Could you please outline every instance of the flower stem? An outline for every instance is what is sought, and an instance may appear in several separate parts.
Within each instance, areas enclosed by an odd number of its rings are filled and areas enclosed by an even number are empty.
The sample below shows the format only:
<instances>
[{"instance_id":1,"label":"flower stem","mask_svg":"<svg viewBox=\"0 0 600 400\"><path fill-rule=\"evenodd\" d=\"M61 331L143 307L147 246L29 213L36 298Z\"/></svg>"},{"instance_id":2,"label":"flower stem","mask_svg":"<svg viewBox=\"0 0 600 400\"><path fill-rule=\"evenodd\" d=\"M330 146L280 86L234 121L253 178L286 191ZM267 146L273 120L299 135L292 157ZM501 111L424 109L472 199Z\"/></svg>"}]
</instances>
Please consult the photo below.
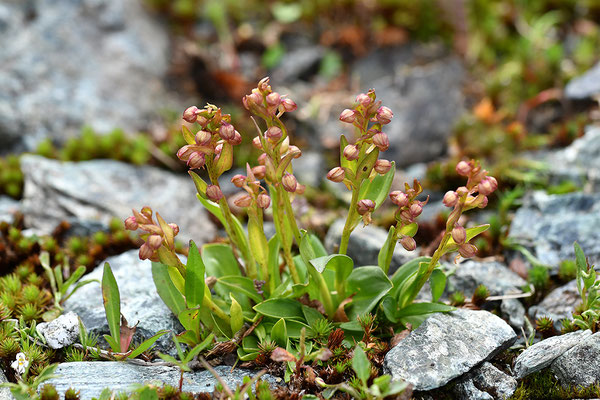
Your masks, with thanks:
<instances>
[{"instance_id":1,"label":"flower stem","mask_svg":"<svg viewBox=\"0 0 600 400\"><path fill-rule=\"evenodd\" d=\"M346 255L349 242L350 235L355 227L355 217L357 213L357 206L359 194L359 188L353 186L352 196L349 210L343 230L339 248L338 253Z\"/></svg>"}]
</instances>

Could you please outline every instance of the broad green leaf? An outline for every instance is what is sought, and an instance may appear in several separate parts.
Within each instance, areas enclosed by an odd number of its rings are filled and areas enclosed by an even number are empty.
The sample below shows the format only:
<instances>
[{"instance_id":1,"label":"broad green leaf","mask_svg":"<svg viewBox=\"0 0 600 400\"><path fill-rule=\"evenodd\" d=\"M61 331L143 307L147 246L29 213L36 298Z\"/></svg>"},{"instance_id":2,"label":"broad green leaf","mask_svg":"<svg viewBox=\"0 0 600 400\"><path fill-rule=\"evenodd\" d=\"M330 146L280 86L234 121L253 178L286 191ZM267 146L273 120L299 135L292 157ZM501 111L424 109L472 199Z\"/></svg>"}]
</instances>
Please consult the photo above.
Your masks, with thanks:
<instances>
[{"instance_id":1,"label":"broad green leaf","mask_svg":"<svg viewBox=\"0 0 600 400\"><path fill-rule=\"evenodd\" d=\"M145 340L128 355L127 358L134 358L141 354L145 351L149 349L160 337L169 332L168 330L161 330L151 337Z\"/></svg>"},{"instance_id":2,"label":"broad green leaf","mask_svg":"<svg viewBox=\"0 0 600 400\"><path fill-rule=\"evenodd\" d=\"M114 338L110 335L103 335L104 339L106 340L113 352L118 353L122 352L121 351L120 342L121 341Z\"/></svg>"},{"instance_id":3,"label":"broad green leaf","mask_svg":"<svg viewBox=\"0 0 600 400\"><path fill-rule=\"evenodd\" d=\"M194 172L190 170L188 173L191 177L196 187L196 188L198 195L205 199L206 196L206 190L208 185L199 175Z\"/></svg>"},{"instance_id":4,"label":"broad green leaf","mask_svg":"<svg viewBox=\"0 0 600 400\"><path fill-rule=\"evenodd\" d=\"M109 264L105 262L102 280L102 289L103 301L107 320L112 338L115 340L116 349L121 352L119 341L120 333L120 295L118 286Z\"/></svg>"},{"instance_id":5,"label":"broad green leaf","mask_svg":"<svg viewBox=\"0 0 600 400\"><path fill-rule=\"evenodd\" d=\"M430 262L431 258L429 257L418 257L414 259L407 262L398 268L394 273L391 278L391 280L394 286L390 293L394 298L398 298L399 292L402 288L406 280L414 274L419 268L419 264L423 262Z\"/></svg>"},{"instance_id":6,"label":"broad green leaf","mask_svg":"<svg viewBox=\"0 0 600 400\"><path fill-rule=\"evenodd\" d=\"M216 281L222 284L229 288L233 291L238 291L258 303L262 301L263 299L257 292L253 281L249 278L241 276L222 276Z\"/></svg>"},{"instance_id":7,"label":"broad green leaf","mask_svg":"<svg viewBox=\"0 0 600 400\"><path fill-rule=\"evenodd\" d=\"M158 394L157 389L152 388L148 387L144 387L138 392L139 394L139 400L158 400Z\"/></svg>"},{"instance_id":8,"label":"broad green leaf","mask_svg":"<svg viewBox=\"0 0 600 400\"><path fill-rule=\"evenodd\" d=\"M158 293L160 297L168 308L176 315L179 315L182 311L186 309L185 299L172 282L167 269L169 267L157 262L152 262L152 277Z\"/></svg>"},{"instance_id":9,"label":"broad green leaf","mask_svg":"<svg viewBox=\"0 0 600 400\"><path fill-rule=\"evenodd\" d=\"M201 310L196 308L192 309L185 309L180 312L177 316L180 322L185 329L194 332L197 336L200 330ZM212 321L210 318L207 324L204 319L202 321L205 325L212 326Z\"/></svg>"},{"instance_id":10,"label":"broad green leaf","mask_svg":"<svg viewBox=\"0 0 600 400\"><path fill-rule=\"evenodd\" d=\"M347 313L348 317L351 321L357 317L365 314L371 311L384 296L389 292L392 287L392 283L385 273L378 266L365 266L354 269L349 276L346 282L348 294L354 294Z\"/></svg>"},{"instance_id":11,"label":"broad green leaf","mask_svg":"<svg viewBox=\"0 0 600 400\"><path fill-rule=\"evenodd\" d=\"M576 260L576 264L578 269L582 271L587 271L587 263L585 255L582 249L578 243L574 241L574 245Z\"/></svg>"},{"instance_id":12,"label":"broad green leaf","mask_svg":"<svg viewBox=\"0 0 600 400\"><path fill-rule=\"evenodd\" d=\"M252 335L251 335L244 337L242 341L242 348L246 351L251 352L255 350L257 351L261 348L258 346L259 342L256 336Z\"/></svg>"},{"instance_id":13,"label":"broad green leaf","mask_svg":"<svg viewBox=\"0 0 600 400\"><path fill-rule=\"evenodd\" d=\"M200 352L208 348L212 343L214 339L214 335L212 333L206 337L203 341L195 346L194 347L191 351L186 354L184 361L188 363L194 359Z\"/></svg>"},{"instance_id":14,"label":"broad green leaf","mask_svg":"<svg viewBox=\"0 0 600 400\"><path fill-rule=\"evenodd\" d=\"M381 300L380 306L388 320L393 323L397 323L396 313L397 311L397 303L394 297L388 294Z\"/></svg>"},{"instance_id":15,"label":"broad green leaf","mask_svg":"<svg viewBox=\"0 0 600 400\"><path fill-rule=\"evenodd\" d=\"M190 241L189 251L186 268L185 289L185 294L187 306L191 308L201 305L204 299L205 283L205 267L198 249L194 242Z\"/></svg>"},{"instance_id":16,"label":"broad green leaf","mask_svg":"<svg viewBox=\"0 0 600 400\"><path fill-rule=\"evenodd\" d=\"M231 303L230 310L230 314L231 319L230 321L232 333L236 333L242 329L244 321L244 317L243 315L242 308L235 298L230 294Z\"/></svg>"},{"instance_id":17,"label":"broad green leaf","mask_svg":"<svg viewBox=\"0 0 600 400\"><path fill-rule=\"evenodd\" d=\"M395 162L392 162L392 167L386 174L382 175L378 174L369 181L363 182L359 194L359 199L369 199L375 201L375 210L381 206L388 196L395 173ZM373 165L377 159L375 156L375 161L373 161Z\"/></svg>"},{"instance_id":18,"label":"broad green leaf","mask_svg":"<svg viewBox=\"0 0 600 400\"><path fill-rule=\"evenodd\" d=\"M345 148L349 143L345 135L341 135L340 140L340 165L343 169L348 170L355 174L356 164L357 166L357 160L350 161L345 157L344 157L343 153Z\"/></svg>"},{"instance_id":19,"label":"broad green leaf","mask_svg":"<svg viewBox=\"0 0 600 400\"><path fill-rule=\"evenodd\" d=\"M288 340L287 337L287 331L285 319L281 318L273 326L270 333L271 339L275 341L278 346L285 348L287 345Z\"/></svg>"},{"instance_id":20,"label":"broad green leaf","mask_svg":"<svg viewBox=\"0 0 600 400\"><path fill-rule=\"evenodd\" d=\"M241 272L232 249L228 244L212 243L210 244L206 244L202 246L202 257L206 270L206 275L215 277L241 275Z\"/></svg>"},{"instance_id":21,"label":"broad green leaf","mask_svg":"<svg viewBox=\"0 0 600 400\"><path fill-rule=\"evenodd\" d=\"M440 312L447 312L454 311L456 308L448 305L437 303L421 302L423 303L414 303L407 306L403 308L396 313L396 318L401 318L409 316L422 315Z\"/></svg>"},{"instance_id":22,"label":"broad green leaf","mask_svg":"<svg viewBox=\"0 0 600 400\"><path fill-rule=\"evenodd\" d=\"M416 222L403 226L398 234L412 237L417 233L418 229L418 225Z\"/></svg>"},{"instance_id":23,"label":"broad green leaf","mask_svg":"<svg viewBox=\"0 0 600 400\"><path fill-rule=\"evenodd\" d=\"M433 301L437 302L442 295L445 289L446 283L446 275L441 269L435 268L430 277L430 284Z\"/></svg>"},{"instance_id":24,"label":"broad green leaf","mask_svg":"<svg viewBox=\"0 0 600 400\"><path fill-rule=\"evenodd\" d=\"M359 182L363 180L368 178L378 158L379 152L379 148L374 148L371 152L367 154L365 158L359 163L357 167L356 172L355 182ZM368 192L369 182L367 181L362 183L359 194L366 196ZM380 191L377 189L372 192L372 194L378 193ZM359 196L359 199L364 199L368 197ZM390 172L394 170L391 168ZM384 195L387 196L387 193Z\"/></svg>"},{"instance_id":25,"label":"broad green leaf","mask_svg":"<svg viewBox=\"0 0 600 400\"><path fill-rule=\"evenodd\" d=\"M366 355L363 349L358 344L354 350L352 361L352 367L358 378L365 384L366 384L370 376L371 370L371 364Z\"/></svg>"},{"instance_id":26,"label":"broad green leaf","mask_svg":"<svg viewBox=\"0 0 600 400\"><path fill-rule=\"evenodd\" d=\"M198 343L199 338L198 334L194 331L189 330L185 330L185 331L177 335L177 340L182 343L186 344L191 347L192 347Z\"/></svg>"},{"instance_id":27,"label":"broad green leaf","mask_svg":"<svg viewBox=\"0 0 600 400\"><path fill-rule=\"evenodd\" d=\"M466 229L466 242L468 242L475 237L480 234L486 231L490 227L489 223L469 228ZM455 242L451 236L444 249L444 254L457 250L458 246Z\"/></svg>"},{"instance_id":28,"label":"broad green leaf","mask_svg":"<svg viewBox=\"0 0 600 400\"><path fill-rule=\"evenodd\" d=\"M300 19L302 15L303 9L302 4L280 2L276 2L272 4L271 9L273 15L277 21L284 24L288 24L296 21Z\"/></svg>"},{"instance_id":29,"label":"broad green leaf","mask_svg":"<svg viewBox=\"0 0 600 400\"><path fill-rule=\"evenodd\" d=\"M240 361L251 361L256 359L261 353L261 351L251 352L245 352L242 348L238 348L237 350L237 354Z\"/></svg>"},{"instance_id":30,"label":"broad green leaf","mask_svg":"<svg viewBox=\"0 0 600 400\"><path fill-rule=\"evenodd\" d=\"M296 320L288 319L286 319L287 337L290 338L295 339L299 339L301 335L301 331L303 328L307 330L307 332L310 327L306 324Z\"/></svg>"},{"instance_id":31,"label":"broad green leaf","mask_svg":"<svg viewBox=\"0 0 600 400\"><path fill-rule=\"evenodd\" d=\"M279 257L280 243L279 236L276 234L269 240L268 245L269 252L268 263L269 268L270 280L272 287L275 288L279 286L281 282L281 279L279 269ZM271 290L271 294L274 292Z\"/></svg>"},{"instance_id":32,"label":"broad green leaf","mask_svg":"<svg viewBox=\"0 0 600 400\"><path fill-rule=\"evenodd\" d=\"M182 131L183 137L187 144L190 145L196 145L195 136L186 126L183 125L182 127Z\"/></svg>"},{"instance_id":33,"label":"broad green leaf","mask_svg":"<svg viewBox=\"0 0 600 400\"><path fill-rule=\"evenodd\" d=\"M310 264L315 267L316 270L324 276L330 290L336 290L338 293L338 298L340 302L346 298L345 288L346 280L352 271L354 266L353 260L349 256L338 254L328 256L320 257L310 260ZM328 274L329 270L334 274Z\"/></svg>"},{"instance_id":34,"label":"broad green leaf","mask_svg":"<svg viewBox=\"0 0 600 400\"><path fill-rule=\"evenodd\" d=\"M324 319L326 318L320 313L320 312L313 308L308 306L302 305L303 315L304 313L304 319L306 320L310 327L313 327L317 320Z\"/></svg>"},{"instance_id":35,"label":"broad green leaf","mask_svg":"<svg viewBox=\"0 0 600 400\"><path fill-rule=\"evenodd\" d=\"M393 255L393 251L390 251L392 246L391 247L392 241L396 242L396 228L392 225L389 230L387 237L380 250L378 254L378 266L387 274L390 266Z\"/></svg>"},{"instance_id":36,"label":"broad green leaf","mask_svg":"<svg viewBox=\"0 0 600 400\"><path fill-rule=\"evenodd\" d=\"M302 320L304 319L304 315L301 303L296 300L283 298L284 299L280 299L275 298L266 300L254 306L254 310L259 313L266 316L279 319L280 318Z\"/></svg>"},{"instance_id":37,"label":"broad green leaf","mask_svg":"<svg viewBox=\"0 0 600 400\"><path fill-rule=\"evenodd\" d=\"M307 260L312 260L316 258L321 257L327 256L327 252L323 245L320 241L316 235L307 233L302 236L300 245L299 246L300 252L303 258Z\"/></svg>"}]
</instances>

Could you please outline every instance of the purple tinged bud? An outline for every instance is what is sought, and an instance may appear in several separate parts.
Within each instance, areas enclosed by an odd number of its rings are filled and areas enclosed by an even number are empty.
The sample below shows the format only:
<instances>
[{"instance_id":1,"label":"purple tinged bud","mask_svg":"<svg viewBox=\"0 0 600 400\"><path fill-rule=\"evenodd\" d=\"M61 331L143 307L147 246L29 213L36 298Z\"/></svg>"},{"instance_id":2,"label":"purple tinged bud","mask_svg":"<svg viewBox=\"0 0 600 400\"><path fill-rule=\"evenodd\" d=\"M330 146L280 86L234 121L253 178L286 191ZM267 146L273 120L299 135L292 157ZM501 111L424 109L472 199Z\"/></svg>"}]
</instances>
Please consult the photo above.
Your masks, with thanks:
<instances>
[{"instance_id":1,"label":"purple tinged bud","mask_svg":"<svg viewBox=\"0 0 600 400\"><path fill-rule=\"evenodd\" d=\"M471 173L472 169L472 165L468 162L464 161L460 161L456 166L456 171L459 175L463 176L467 176Z\"/></svg>"},{"instance_id":2,"label":"purple tinged bud","mask_svg":"<svg viewBox=\"0 0 600 400\"><path fill-rule=\"evenodd\" d=\"M160 235L159 235L154 234L149 236L146 243L153 251L156 250L161 247L163 239Z\"/></svg>"},{"instance_id":3,"label":"purple tinged bud","mask_svg":"<svg viewBox=\"0 0 600 400\"><path fill-rule=\"evenodd\" d=\"M168 225L173 231L174 236L176 236L179 232L179 228L177 224L173 223L169 223Z\"/></svg>"},{"instance_id":4,"label":"purple tinged bud","mask_svg":"<svg viewBox=\"0 0 600 400\"><path fill-rule=\"evenodd\" d=\"M362 93L363 94L359 94L356 98L356 102L366 107L370 105L372 101L370 97L366 94Z\"/></svg>"},{"instance_id":5,"label":"purple tinged bud","mask_svg":"<svg viewBox=\"0 0 600 400\"><path fill-rule=\"evenodd\" d=\"M386 151L389 147L389 140L388 136L384 133L383 132L379 132L374 135L373 136L373 144L378 147L380 151Z\"/></svg>"},{"instance_id":6,"label":"purple tinged bud","mask_svg":"<svg viewBox=\"0 0 600 400\"><path fill-rule=\"evenodd\" d=\"M223 145L224 144L220 143L216 145L214 151L216 155L220 155L222 151L223 147Z\"/></svg>"},{"instance_id":7,"label":"purple tinged bud","mask_svg":"<svg viewBox=\"0 0 600 400\"><path fill-rule=\"evenodd\" d=\"M408 205L409 203L409 197L404 192L400 191L392 191L389 196L392 202L398 206L400 207L404 207Z\"/></svg>"},{"instance_id":8,"label":"purple tinged bud","mask_svg":"<svg viewBox=\"0 0 600 400\"><path fill-rule=\"evenodd\" d=\"M183 114L183 119L187 122L192 123L196 122L198 113L200 113L200 110L195 106L191 106L186 109Z\"/></svg>"},{"instance_id":9,"label":"purple tinged bud","mask_svg":"<svg viewBox=\"0 0 600 400\"><path fill-rule=\"evenodd\" d=\"M190 169L198 169L203 167L205 163L205 155L202 153L197 151L192 153L191 153L188 159L187 164Z\"/></svg>"},{"instance_id":10,"label":"purple tinged bud","mask_svg":"<svg viewBox=\"0 0 600 400\"><path fill-rule=\"evenodd\" d=\"M130 216L124 221L124 225L127 230L129 230L134 231L138 229L139 225L137 222L135 217L134 216Z\"/></svg>"},{"instance_id":11,"label":"purple tinged bud","mask_svg":"<svg viewBox=\"0 0 600 400\"><path fill-rule=\"evenodd\" d=\"M265 193L262 193L257 196L257 204L260 208L264 209L268 208L271 202L271 200L269 196Z\"/></svg>"},{"instance_id":12,"label":"purple tinged bud","mask_svg":"<svg viewBox=\"0 0 600 400\"><path fill-rule=\"evenodd\" d=\"M266 171L266 167L261 165L257 166L252 168L252 173L255 175L256 179L262 179L265 177Z\"/></svg>"},{"instance_id":13,"label":"purple tinged bud","mask_svg":"<svg viewBox=\"0 0 600 400\"><path fill-rule=\"evenodd\" d=\"M280 128L276 126L273 126L266 130L266 137L270 140L274 142L278 141L282 136L283 132Z\"/></svg>"},{"instance_id":14,"label":"purple tinged bud","mask_svg":"<svg viewBox=\"0 0 600 400\"><path fill-rule=\"evenodd\" d=\"M298 184L296 179L293 174L287 173L283 176L282 181L282 183L285 190L289 192L295 192L297 188Z\"/></svg>"},{"instance_id":15,"label":"purple tinged bud","mask_svg":"<svg viewBox=\"0 0 600 400\"><path fill-rule=\"evenodd\" d=\"M212 138L212 134L209 132L203 130L199 130L195 136L195 140L198 145L206 145L210 142Z\"/></svg>"},{"instance_id":16,"label":"purple tinged bud","mask_svg":"<svg viewBox=\"0 0 600 400\"><path fill-rule=\"evenodd\" d=\"M464 186L460 186L456 191L457 195L461 197L468 193L470 191Z\"/></svg>"},{"instance_id":17,"label":"purple tinged bud","mask_svg":"<svg viewBox=\"0 0 600 400\"><path fill-rule=\"evenodd\" d=\"M327 179L334 182L338 183L343 181L345 176L345 172L343 168L340 167L336 167L332 169L327 173Z\"/></svg>"},{"instance_id":18,"label":"purple tinged bud","mask_svg":"<svg viewBox=\"0 0 600 400\"><path fill-rule=\"evenodd\" d=\"M301 195L305 192L306 186L298 183L296 189L296 193L300 195Z\"/></svg>"},{"instance_id":19,"label":"purple tinged bud","mask_svg":"<svg viewBox=\"0 0 600 400\"><path fill-rule=\"evenodd\" d=\"M266 153L262 153L258 158L257 160L260 166L261 165L265 165L266 163L267 155Z\"/></svg>"},{"instance_id":20,"label":"purple tinged bud","mask_svg":"<svg viewBox=\"0 0 600 400\"><path fill-rule=\"evenodd\" d=\"M297 106L295 102L288 98L285 98L281 100L281 105L284 110L284 111L288 112L295 111L297 108Z\"/></svg>"},{"instance_id":21,"label":"purple tinged bud","mask_svg":"<svg viewBox=\"0 0 600 400\"><path fill-rule=\"evenodd\" d=\"M275 107L279 105L281 101L281 98L278 92L272 92L266 96L266 101L268 105L268 106Z\"/></svg>"},{"instance_id":22,"label":"purple tinged bud","mask_svg":"<svg viewBox=\"0 0 600 400\"><path fill-rule=\"evenodd\" d=\"M178 158L183 161L187 161L192 153L195 151L193 146L187 145L185 145L178 150L177 155Z\"/></svg>"},{"instance_id":23,"label":"purple tinged bud","mask_svg":"<svg viewBox=\"0 0 600 400\"><path fill-rule=\"evenodd\" d=\"M296 146L294 145L290 145L288 148L287 154L288 153L293 153L293 158L296 159L300 157L301 157L302 153L300 149Z\"/></svg>"},{"instance_id":24,"label":"purple tinged bud","mask_svg":"<svg viewBox=\"0 0 600 400\"><path fill-rule=\"evenodd\" d=\"M239 174L237 174L231 178L231 181L236 187L241 188L245 182L246 180L246 176Z\"/></svg>"},{"instance_id":25,"label":"purple tinged bud","mask_svg":"<svg viewBox=\"0 0 600 400\"><path fill-rule=\"evenodd\" d=\"M492 193L497 189L498 185L497 181L494 177L490 176L486 176L488 177L483 178L479 184L478 185L478 192L483 195L486 196L490 195Z\"/></svg>"},{"instance_id":26,"label":"purple tinged bud","mask_svg":"<svg viewBox=\"0 0 600 400\"><path fill-rule=\"evenodd\" d=\"M408 236L403 236L401 240L400 239L400 244L408 251L414 251L416 248L416 242L412 237Z\"/></svg>"},{"instance_id":27,"label":"purple tinged bud","mask_svg":"<svg viewBox=\"0 0 600 400\"><path fill-rule=\"evenodd\" d=\"M259 137L257 136L253 138L252 143L254 147L260 150L263 150L261 141Z\"/></svg>"},{"instance_id":28,"label":"purple tinged bud","mask_svg":"<svg viewBox=\"0 0 600 400\"><path fill-rule=\"evenodd\" d=\"M353 145L349 144L344 148L343 153L344 157L348 160L351 161L355 160L359 157L360 153L360 151L356 145Z\"/></svg>"},{"instance_id":29,"label":"purple tinged bud","mask_svg":"<svg viewBox=\"0 0 600 400\"><path fill-rule=\"evenodd\" d=\"M357 202L357 210L360 215L365 215L365 214L373 211L375 207L375 202L369 199L364 199Z\"/></svg>"},{"instance_id":30,"label":"purple tinged bud","mask_svg":"<svg viewBox=\"0 0 600 400\"><path fill-rule=\"evenodd\" d=\"M481 201L478 206L478 208L482 208L482 209L486 207L488 203L488 197L484 195Z\"/></svg>"},{"instance_id":31,"label":"purple tinged bud","mask_svg":"<svg viewBox=\"0 0 600 400\"><path fill-rule=\"evenodd\" d=\"M390 171L392 165L390 161L382 159L378 159L380 160L377 160L374 166L375 171L379 174L383 175Z\"/></svg>"},{"instance_id":32,"label":"purple tinged bud","mask_svg":"<svg viewBox=\"0 0 600 400\"><path fill-rule=\"evenodd\" d=\"M458 196L456 192L452 191L448 191L444 196L443 201L442 201L445 206L451 208L455 206L458 201Z\"/></svg>"},{"instance_id":33,"label":"purple tinged bud","mask_svg":"<svg viewBox=\"0 0 600 400\"><path fill-rule=\"evenodd\" d=\"M458 250L460 255L464 258L470 258L474 256L476 254L477 250L476 246L473 245L469 243L464 243L459 246Z\"/></svg>"},{"instance_id":34,"label":"purple tinged bud","mask_svg":"<svg viewBox=\"0 0 600 400\"><path fill-rule=\"evenodd\" d=\"M455 243L460 244L458 245L463 244L466 240L467 235L466 232L465 228L457 224L456 224L451 233L453 239Z\"/></svg>"},{"instance_id":35,"label":"purple tinged bud","mask_svg":"<svg viewBox=\"0 0 600 400\"><path fill-rule=\"evenodd\" d=\"M233 139L235 135L235 129L232 124L227 123L223 123L219 129L219 134L223 139L228 141L229 140Z\"/></svg>"},{"instance_id":36,"label":"purple tinged bud","mask_svg":"<svg viewBox=\"0 0 600 400\"><path fill-rule=\"evenodd\" d=\"M154 254L154 250L146 243L143 243L139 250L139 258L142 260L150 259Z\"/></svg>"},{"instance_id":37,"label":"purple tinged bud","mask_svg":"<svg viewBox=\"0 0 600 400\"><path fill-rule=\"evenodd\" d=\"M239 207L244 208L250 206L252 202L252 198L251 196L247 194L243 194L243 195L234 200L234 204Z\"/></svg>"},{"instance_id":38,"label":"purple tinged bud","mask_svg":"<svg viewBox=\"0 0 600 400\"><path fill-rule=\"evenodd\" d=\"M409 208L409 211L413 217L415 217L419 216L422 212L423 208L422 205L417 202L413 203L412 203Z\"/></svg>"},{"instance_id":39,"label":"purple tinged bud","mask_svg":"<svg viewBox=\"0 0 600 400\"><path fill-rule=\"evenodd\" d=\"M393 112L388 107L384 106L383 106L378 109L376 117L377 121L384 125L390 123L393 117Z\"/></svg>"},{"instance_id":40,"label":"purple tinged bud","mask_svg":"<svg viewBox=\"0 0 600 400\"><path fill-rule=\"evenodd\" d=\"M346 110L343 110L339 117L340 121L348 123L352 123L354 122L356 118L354 110L348 109L344 109Z\"/></svg>"},{"instance_id":41,"label":"purple tinged bud","mask_svg":"<svg viewBox=\"0 0 600 400\"><path fill-rule=\"evenodd\" d=\"M223 194L221 190L218 186L214 185L208 185L206 190L206 194L209 200L216 202L223 198Z\"/></svg>"},{"instance_id":42,"label":"purple tinged bud","mask_svg":"<svg viewBox=\"0 0 600 400\"><path fill-rule=\"evenodd\" d=\"M232 139L228 140L228 143L232 145L238 145L242 143L242 137L240 133L236 130L235 129L234 135Z\"/></svg>"}]
</instances>

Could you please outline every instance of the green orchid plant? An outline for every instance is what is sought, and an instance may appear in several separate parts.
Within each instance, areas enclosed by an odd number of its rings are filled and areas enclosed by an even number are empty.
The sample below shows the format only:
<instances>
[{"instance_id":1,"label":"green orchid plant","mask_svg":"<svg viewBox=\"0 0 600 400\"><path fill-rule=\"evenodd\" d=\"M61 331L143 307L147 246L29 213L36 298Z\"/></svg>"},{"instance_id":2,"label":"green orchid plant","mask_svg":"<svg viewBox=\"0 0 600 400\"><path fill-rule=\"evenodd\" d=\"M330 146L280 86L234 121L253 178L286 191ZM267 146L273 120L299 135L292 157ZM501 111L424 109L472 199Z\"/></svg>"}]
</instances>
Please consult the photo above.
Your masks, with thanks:
<instances>
[{"instance_id":1,"label":"green orchid plant","mask_svg":"<svg viewBox=\"0 0 600 400\"><path fill-rule=\"evenodd\" d=\"M179 230L176 224L170 224L147 206L136 212L124 222L129 230L141 229L144 243L140 248L140 258L153 261L152 271L158 294L178 318L185 329L178 339L192 347L202 342L206 331L214 333L216 338L228 340L238 337L238 356L243 361L254 360L262 353L278 346L297 355L302 331L321 334L333 324L342 329L350 336L362 335L362 329L357 318L370 313L383 318L391 328L404 328L407 323L417 324L430 313L450 311L452 307L438 302L446 284L446 277L439 263L442 256L457 250L462 257L472 257L477 250L469 241L488 228L488 224L466 229L460 225L459 218L467 210L486 207L488 197L497 187L497 183L476 161L460 161L456 167L458 173L467 179L466 185L445 194L443 203L452 209L440 244L432 257L419 257L399 267L390 278L388 273L397 242L409 251L417 248L413 238L418 229L417 219L427 201L418 199L423 189L417 180L402 191L390 191L395 170L394 163L379 157L389 146L389 138L382 131L393 117L392 111L377 101L374 89L359 95L353 108L342 111L340 120L356 127L356 138L352 143L343 135L340 140L340 165L327 173L328 180L343 183L353 195L337 254L328 254L319 239L299 227L292 205L295 197L303 193L304 187L295 179L292 160L301 156L301 150L290 143L289 132L280 117L298 108L292 100L272 90L266 77L243 100L244 107L252 113L257 135L251 143L262 152L255 167L247 165L245 174L234 175L231 182L243 191L232 202L248 214L247 229L232 212L220 186L220 177L233 166L233 146L242 143L241 135L231 124L231 117L214 105L187 108L182 117L195 128L183 126L183 135L187 143L176 155L190 167L189 173L196 187L198 200L221 222L229 238L229 243L205 244L200 250L191 240L187 262L182 262L175 252L174 239ZM379 254L377 266L357 266L346 254L351 233L361 223L370 224L372 214L389 197L397 207L396 219ZM432 289L433 303L414 303L416 296L428 280ZM276 232L271 238L264 235L263 217L270 206ZM208 182L194 171L205 168Z\"/></svg>"}]
</instances>

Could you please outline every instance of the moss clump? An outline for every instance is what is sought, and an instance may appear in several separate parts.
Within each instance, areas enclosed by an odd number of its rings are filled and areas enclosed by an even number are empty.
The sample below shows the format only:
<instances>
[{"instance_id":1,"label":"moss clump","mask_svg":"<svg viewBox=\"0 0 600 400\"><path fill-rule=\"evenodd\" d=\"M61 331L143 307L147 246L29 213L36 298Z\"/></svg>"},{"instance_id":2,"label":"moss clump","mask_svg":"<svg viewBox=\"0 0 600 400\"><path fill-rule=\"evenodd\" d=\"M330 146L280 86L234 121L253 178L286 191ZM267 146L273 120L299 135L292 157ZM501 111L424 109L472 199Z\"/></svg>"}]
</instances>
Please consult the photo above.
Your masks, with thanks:
<instances>
[{"instance_id":1,"label":"moss clump","mask_svg":"<svg viewBox=\"0 0 600 400\"><path fill-rule=\"evenodd\" d=\"M600 398L600 385L596 385L586 388L577 387L571 386L563 387L554 376L550 370L547 369L530 375L523 379L513 395L509 400L558 400L580 398Z\"/></svg>"}]
</instances>

